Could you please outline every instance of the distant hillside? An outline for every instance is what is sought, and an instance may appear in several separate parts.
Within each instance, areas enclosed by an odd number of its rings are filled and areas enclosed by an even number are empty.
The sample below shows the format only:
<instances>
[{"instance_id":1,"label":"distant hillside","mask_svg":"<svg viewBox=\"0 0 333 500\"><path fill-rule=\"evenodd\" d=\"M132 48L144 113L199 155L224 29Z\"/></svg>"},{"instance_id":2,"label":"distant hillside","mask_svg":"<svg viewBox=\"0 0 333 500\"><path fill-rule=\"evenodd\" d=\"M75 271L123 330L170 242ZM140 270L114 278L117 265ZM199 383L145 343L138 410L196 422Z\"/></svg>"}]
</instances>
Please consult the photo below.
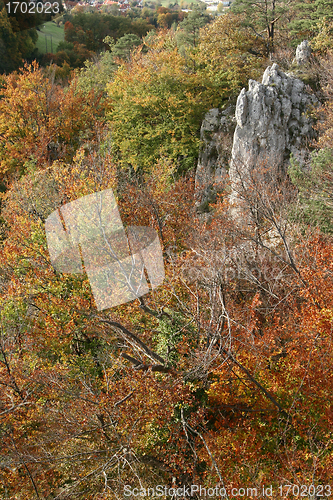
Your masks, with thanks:
<instances>
[{"instance_id":1,"label":"distant hillside","mask_svg":"<svg viewBox=\"0 0 333 500\"><path fill-rule=\"evenodd\" d=\"M58 26L54 22L50 21L39 27L38 34L38 39L36 45L40 53L56 53L57 47L60 41L64 41L64 30L63 26Z\"/></svg>"}]
</instances>

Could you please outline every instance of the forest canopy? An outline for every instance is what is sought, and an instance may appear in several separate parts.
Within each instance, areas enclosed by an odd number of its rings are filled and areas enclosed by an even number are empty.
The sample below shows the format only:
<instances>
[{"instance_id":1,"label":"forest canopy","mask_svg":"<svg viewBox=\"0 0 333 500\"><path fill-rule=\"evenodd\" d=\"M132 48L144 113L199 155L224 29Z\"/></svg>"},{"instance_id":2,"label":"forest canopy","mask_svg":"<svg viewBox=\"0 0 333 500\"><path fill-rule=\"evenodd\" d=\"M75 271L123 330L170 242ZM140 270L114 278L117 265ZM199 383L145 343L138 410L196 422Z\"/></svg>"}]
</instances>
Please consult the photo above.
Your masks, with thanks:
<instances>
[{"instance_id":1,"label":"forest canopy","mask_svg":"<svg viewBox=\"0 0 333 500\"><path fill-rule=\"evenodd\" d=\"M276 2L273 39L263 16L250 21L261 3L235 0L233 8L215 19L198 10L170 25L164 10L139 22L127 17L87 16L83 12L67 20L66 37L61 48L63 59L44 65L28 60L20 68L19 59L27 59L35 35L14 31L3 7L0 12L3 74L1 78L0 121L1 238L0 251L0 498L13 500L54 499L98 500L128 498L127 491L142 491L162 485L168 489L184 487L225 488L230 499L231 488L254 488L248 499L270 486L278 499L306 484L305 498L330 497L333 472L332 400L333 388L333 263L332 259L333 125L333 30L322 24L329 2L307 3L306 25L295 23L302 16L296 2ZM197 211L195 176L202 139L200 127L209 109L231 110L249 79L258 80L273 61L303 80L319 105L311 110L318 135L307 148L305 166L292 157L285 177L272 165L257 164L253 175L239 187L240 204L237 218L232 210L230 181L226 176L218 194L208 200L204 213ZM58 234L72 233L60 208L72 206L77 200L112 189L124 228L153 228L160 242L165 274L164 284L135 299L104 310L97 309L85 262L85 246L78 244L83 273L61 271L50 256L45 223L51 215L59 222ZM294 62L294 44L306 33L313 51L308 64L300 68ZM221 144L230 154L231 137L220 135ZM105 30L94 29L93 22L105 24ZM171 499L172 493L153 497ZM86 50L97 57L85 59Z\"/></svg>"}]
</instances>

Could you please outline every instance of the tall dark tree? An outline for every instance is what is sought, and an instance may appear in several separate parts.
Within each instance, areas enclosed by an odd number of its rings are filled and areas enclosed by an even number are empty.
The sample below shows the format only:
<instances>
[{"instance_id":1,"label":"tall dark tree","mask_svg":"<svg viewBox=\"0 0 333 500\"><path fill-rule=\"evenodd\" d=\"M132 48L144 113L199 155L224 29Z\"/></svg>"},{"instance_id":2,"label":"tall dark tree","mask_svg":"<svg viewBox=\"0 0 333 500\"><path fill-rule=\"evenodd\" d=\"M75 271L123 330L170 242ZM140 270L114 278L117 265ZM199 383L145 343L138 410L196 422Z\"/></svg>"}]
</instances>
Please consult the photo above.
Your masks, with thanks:
<instances>
[{"instance_id":1,"label":"tall dark tree","mask_svg":"<svg viewBox=\"0 0 333 500\"><path fill-rule=\"evenodd\" d=\"M7 8L2 0L0 0L0 73L8 73L16 69L21 66L25 58L29 57L35 48L35 43L37 40L37 33L33 26L32 22L22 16L10 17L8 14Z\"/></svg>"},{"instance_id":2,"label":"tall dark tree","mask_svg":"<svg viewBox=\"0 0 333 500\"><path fill-rule=\"evenodd\" d=\"M126 34L118 40L112 49L112 55L115 57L126 60L129 60L131 50L135 47L140 45L142 43L140 39L137 35L133 34Z\"/></svg>"},{"instance_id":3,"label":"tall dark tree","mask_svg":"<svg viewBox=\"0 0 333 500\"><path fill-rule=\"evenodd\" d=\"M212 18L207 14L200 11L196 9L189 13L187 17L179 24L180 31L177 38L178 44L183 45L188 45L194 47L198 46L199 36L199 32L202 27L209 23Z\"/></svg>"},{"instance_id":4,"label":"tall dark tree","mask_svg":"<svg viewBox=\"0 0 333 500\"><path fill-rule=\"evenodd\" d=\"M235 0L231 8L232 11L237 14L245 14L245 24L253 30L255 34L265 39L267 47L267 53L274 51L274 39L275 41L277 31L283 29L285 26L286 20L291 8L295 2L295 0Z\"/></svg>"}]
</instances>

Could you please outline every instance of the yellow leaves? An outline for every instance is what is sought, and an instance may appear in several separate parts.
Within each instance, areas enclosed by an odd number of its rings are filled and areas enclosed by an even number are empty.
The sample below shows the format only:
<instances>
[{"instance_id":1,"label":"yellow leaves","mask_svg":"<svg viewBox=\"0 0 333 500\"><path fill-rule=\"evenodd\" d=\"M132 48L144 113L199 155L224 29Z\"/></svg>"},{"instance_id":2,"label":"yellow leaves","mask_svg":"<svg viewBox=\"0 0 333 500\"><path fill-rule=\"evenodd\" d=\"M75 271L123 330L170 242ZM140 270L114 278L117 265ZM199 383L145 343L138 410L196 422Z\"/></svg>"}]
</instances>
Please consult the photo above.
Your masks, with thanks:
<instances>
[{"instance_id":1,"label":"yellow leaves","mask_svg":"<svg viewBox=\"0 0 333 500\"><path fill-rule=\"evenodd\" d=\"M319 52L321 54L325 54L329 50L333 49L333 22L324 17L324 18L320 20L317 24L318 33L311 41L311 48L315 51Z\"/></svg>"},{"instance_id":2,"label":"yellow leaves","mask_svg":"<svg viewBox=\"0 0 333 500\"><path fill-rule=\"evenodd\" d=\"M313 328L315 328L315 331L320 333L324 337L332 338L333 330L333 308L322 308L313 319Z\"/></svg>"},{"instance_id":3,"label":"yellow leaves","mask_svg":"<svg viewBox=\"0 0 333 500\"><path fill-rule=\"evenodd\" d=\"M333 309L327 308L322 308L320 312L320 317L326 321L333 321Z\"/></svg>"},{"instance_id":4,"label":"yellow leaves","mask_svg":"<svg viewBox=\"0 0 333 500\"><path fill-rule=\"evenodd\" d=\"M93 137L94 129L92 125L96 123L103 112L100 103L101 95L91 91L84 99L82 91L77 90L75 80L67 90L54 82L52 71L44 72L35 62L31 65L25 65L20 75L11 75L4 77L3 97L0 101L0 134L2 138L0 142L0 172L9 179L14 170L21 174L27 163L34 161L38 168L51 164L54 159L61 157L70 159L78 145L78 135L84 132L87 137Z\"/></svg>"},{"instance_id":5,"label":"yellow leaves","mask_svg":"<svg viewBox=\"0 0 333 500\"><path fill-rule=\"evenodd\" d=\"M211 81L215 87L219 87L216 91L225 96L237 90L247 83L249 78L257 78L259 75L264 63L263 57L251 55L250 51L256 44L256 38L251 33L249 29L243 28L241 24L242 20L241 17L230 14L226 14L217 18L212 24L208 25L200 30L200 37L198 47L193 56L194 59L199 68L197 73L202 76L203 80Z\"/></svg>"},{"instance_id":6,"label":"yellow leaves","mask_svg":"<svg viewBox=\"0 0 333 500\"><path fill-rule=\"evenodd\" d=\"M151 174L146 176L146 181L151 189L152 195L157 198L157 197L162 195L162 193L166 193L170 190L172 180L172 176L176 169L176 167L172 161L166 157L162 156L152 167Z\"/></svg>"}]
</instances>

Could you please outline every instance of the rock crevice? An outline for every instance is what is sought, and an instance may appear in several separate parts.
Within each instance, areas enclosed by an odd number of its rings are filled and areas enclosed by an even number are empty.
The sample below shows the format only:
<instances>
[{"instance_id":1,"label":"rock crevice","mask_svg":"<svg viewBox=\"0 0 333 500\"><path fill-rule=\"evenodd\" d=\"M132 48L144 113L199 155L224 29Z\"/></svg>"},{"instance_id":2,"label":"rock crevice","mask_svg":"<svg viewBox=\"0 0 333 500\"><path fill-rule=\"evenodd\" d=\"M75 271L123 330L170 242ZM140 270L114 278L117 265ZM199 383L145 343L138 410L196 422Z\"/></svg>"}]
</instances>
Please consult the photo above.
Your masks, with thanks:
<instances>
[{"instance_id":1,"label":"rock crevice","mask_svg":"<svg viewBox=\"0 0 333 500\"><path fill-rule=\"evenodd\" d=\"M208 111L202 123L200 134L201 143L195 181L196 189L196 204L198 211L204 212L209 204L213 200L216 193L214 186L216 184L224 183L228 176L227 172L232 146L232 138L236 126L235 111L235 106L228 106L224 111L215 108Z\"/></svg>"}]
</instances>

